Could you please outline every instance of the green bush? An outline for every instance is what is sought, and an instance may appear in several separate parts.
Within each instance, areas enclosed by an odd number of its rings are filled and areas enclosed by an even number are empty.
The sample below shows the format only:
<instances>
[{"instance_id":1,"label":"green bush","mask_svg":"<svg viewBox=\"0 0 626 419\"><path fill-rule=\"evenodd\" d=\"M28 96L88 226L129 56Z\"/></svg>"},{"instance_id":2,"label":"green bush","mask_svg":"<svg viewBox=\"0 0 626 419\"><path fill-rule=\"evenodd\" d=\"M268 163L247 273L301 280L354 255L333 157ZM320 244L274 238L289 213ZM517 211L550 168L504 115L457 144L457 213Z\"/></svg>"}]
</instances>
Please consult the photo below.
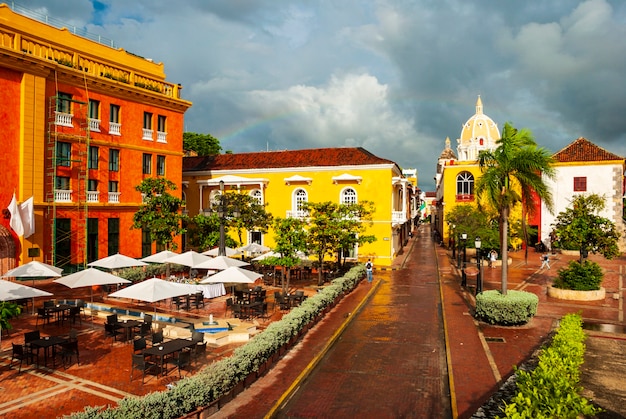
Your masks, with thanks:
<instances>
[{"instance_id":1,"label":"green bush","mask_svg":"<svg viewBox=\"0 0 626 419\"><path fill-rule=\"evenodd\" d=\"M569 262L568 268L563 268L558 271L558 276L554 281L553 286L556 288L582 291L599 290L604 275L602 269L599 264L586 260L582 264L578 261L573 260Z\"/></svg>"},{"instance_id":2,"label":"green bush","mask_svg":"<svg viewBox=\"0 0 626 419\"><path fill-rule=\"evenodd\" d=\"M582 320L580 315L568 314L562 319L558 330L550 346L542 350L537 367L529 372L516 369L518 394L504 408L505 417L518 419L531 418L579 418L582 414L586 417L599 413L601 409L596 408L580 395L580 366L584 361L585 343L586 336L582 330Z\"/></svg>"},{"instance_id":3,"label":"green bush","mask_svg":"<svg viewBox=\"0 0 626 419\"><path fill-rule=\"evenodd\" d=\"M534 294L523 291L509 290L505 296L499 290L490 290L476 295L476 318L491 324L508 325L515 325L527 323L536 313L538 304L538 297Z\"/></svg>"}]
</instances>

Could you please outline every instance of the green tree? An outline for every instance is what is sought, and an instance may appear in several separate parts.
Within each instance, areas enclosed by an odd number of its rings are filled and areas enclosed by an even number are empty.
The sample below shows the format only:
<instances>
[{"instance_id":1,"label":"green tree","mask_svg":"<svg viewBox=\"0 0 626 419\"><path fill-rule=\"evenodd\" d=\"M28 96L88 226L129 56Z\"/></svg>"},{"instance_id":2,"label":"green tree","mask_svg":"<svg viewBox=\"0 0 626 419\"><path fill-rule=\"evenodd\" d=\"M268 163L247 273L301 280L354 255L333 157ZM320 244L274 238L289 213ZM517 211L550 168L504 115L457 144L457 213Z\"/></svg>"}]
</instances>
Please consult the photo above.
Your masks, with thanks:
<instances>
[{"instance_id":1,"label":"green tree","mask_svg":"<svg viewBox=\"0 0 626 419\"><path fill-rule=\"evenodd\" d=\"M486 250L491 249L499 249L499 236L498 215L491 210L478 211L475 206L465 204L456 206L445 216L451 228L454 226L453 230L454 240L457 241L460 233L467 233L468 247L474 247L474 237L481 237L482 248Z\"/></svg>"},{"instance_id":2,"label":"green tree","mask_svg":"<svg viewBox=\"0 0 626 419\"><path fill-rule=\"evenodd\" d=\"M149 232L151 240L169 249L176 250L177 245L174 241L175 236L182 234L186 231L182 226L182 222L186 217L181 214L181 208L184 202L179 198L172 195L167 191L177 190L176 185L170 180L163 178L147 178L134 188L143 194L144 200L138 211L134 215L132 229L144 229Z\"/></svg>"},{"instance_id":3,"label":"green tree","mask_svg":"<svg viewBox=\"0 0 626 419\"><path fill-rule=\"evenodd\" d=\"M613 222L597 214L605 208L605 198L596 194L578 195L574 196L569 207L558 215L553 225L556 238L555 245L564 249L579 250L580 254L579 261L582 265L585 255L589 252L598 253L609 259L619 256L618 241L620 237Z\"/></svg>"},{"instance_id":4,"label":"green tree","mask_svg":"<svg viewBox=\"0 0 626 419\"><path fill-rule=\"evenodd\" d=\"M199 156L208 156L220 154L222 148L218 139L209 134L202 134L190 132L185 132L183 135L183 150L187 151L194 151Z\"/></svg>"},{"instance_id":5,"label":"green tree","mask_svg":"<svg viewBox=\"0 0 626 419\"><path fill-rule=\"evenodd\" d=\"M373 202L369 201L363 201L356 204L339 204L337 213L340 232L339 237L338 258L338 264L341 265L341 254L347 255L349 251L359 245L376 241L375 235L367 235L363 234L368 226L372 226L372 217L375 210Z\"/></svg>"},{"instance_id":6,"label":"green tree","mask_svg":"<svg viewBox=\"0 0 626 419\"><path fill-rule=\"evenodd\" d=\"M250 231L258 231L262 233L266 233L273 220L273 216L265 210L266 206L259 204L257 200L244 191L229 193L226 197L226 203L229 208L230 213L237 212L238 216L230 218L228 225L232 226L237 232L239 242L243 245L243 233L245 230Z\"/></svg>"},{"instance_id":7,"label":"green tree","mask_svg":"<svg viewBox=\"0 0 626 419\"><path fill-rule=\"evenodd\" d=\"M520 203L525 206L532 206L530 200L522 197L531 197L533 192L542 199L548 208L552 208L552 196L542 177L542 173L551 179L554 175L554 170L551 165L553 161L548 150L538 147L529 129L516 130L508 121L504 126L501 139L497 141L498 147L493 151L480 151L478 159L482 174L476 183L475 191L479 198L479 209L484 201L497 211L499 215L500 237L500 252L502 256L503 264L501 280L501 291L504 296L507 292L508 272L508 247L509 219L511 211L516 205Z\"/></svg>"},{"instance_id":8,"label":"green tree","mask_svg":"<svg viewBox=\"0 0 626 419\"><path fill-rule=\"evenodd\" d=\"M285 273L286 282L282 280L282 288L285 293L289 289L290 275L290 269L299 265L302 261L298 255L306 253L307 247L307 234L304 221L297 218L281 218L279 217L274 220L274 237L275 243L274 252L279 253L281 257L271 257L264 260L264 264L283 267Z\"/></svg>"},{"instance_id":9,"label":"green tree","mask_svg":"<svg viewBox=\"0 0 626 419\"><path fill-rule=\"evenodd\" d=\"M8 330L12 329L12 325L8 322L11 318L16 317L21 313L21 308L17 303L11 302L0 301L0 334L4 330Z\"/></svg>"}]
</instances>

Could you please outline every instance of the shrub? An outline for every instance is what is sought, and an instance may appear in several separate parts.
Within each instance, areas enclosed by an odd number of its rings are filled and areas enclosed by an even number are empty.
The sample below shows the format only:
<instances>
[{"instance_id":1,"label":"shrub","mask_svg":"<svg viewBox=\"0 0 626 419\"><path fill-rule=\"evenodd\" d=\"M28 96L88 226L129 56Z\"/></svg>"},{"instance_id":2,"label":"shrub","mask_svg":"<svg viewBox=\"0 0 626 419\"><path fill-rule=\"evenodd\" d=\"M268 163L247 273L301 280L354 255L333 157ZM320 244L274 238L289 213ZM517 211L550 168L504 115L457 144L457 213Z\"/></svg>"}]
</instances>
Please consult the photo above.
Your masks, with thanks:
<instances>
[{"instance_id":1,"label":"shrub","mask_svg":"<svg viewBox=\"0 0 626 419\"><path fill-rule=\"evenodd\" d=\"M596 408L580 395L580 365L584 362L585 342L586 336L582 330L582 320L580 315L568 314L562 319L558 330L550 346L542 350L537 367L529 372L516 369L518 394L505 407L504 412L506 418L570 418L587 417L599 413L601 409Z\"/></svg>"},{"instance_id":2,"label":"shrub","mask_svg":"<svg viewBox=\"0 0 626 419\"><path fill-rule=\"evenodd\" d=\"M563 268L558 271L558 276L554 281L553 286L556 288L582 291L599 290L603 277L603 271L599 264L586 260L582 264L578 261L570 261L567 268Z\"/></svg>"},{"instance_id":3,"label":"shrub","mask_svg":"<svg viewBox=\"0 0 626 419\"><path fill-rule=\"evenodd\" d=\"M528 322L536 313L538 304L538 297L534 294L523 291L509 290L505 296L499 290L490 290L476 295L476 310L475 314L477 318L490 324L511 325L523 324Z\"/></svg>"}]
</instances>

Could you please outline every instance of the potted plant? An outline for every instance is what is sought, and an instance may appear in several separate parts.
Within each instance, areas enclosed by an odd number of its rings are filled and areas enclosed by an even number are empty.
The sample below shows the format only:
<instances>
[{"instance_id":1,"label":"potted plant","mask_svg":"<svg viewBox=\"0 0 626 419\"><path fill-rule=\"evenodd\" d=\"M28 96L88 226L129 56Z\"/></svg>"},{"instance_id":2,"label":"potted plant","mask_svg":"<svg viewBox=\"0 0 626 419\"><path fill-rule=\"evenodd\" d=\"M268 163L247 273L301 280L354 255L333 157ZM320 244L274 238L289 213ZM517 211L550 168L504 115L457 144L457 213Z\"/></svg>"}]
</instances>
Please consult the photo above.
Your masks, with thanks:
<instances>
[{"instance_id":1,"label":"potted plant","mask_svg":"<svg viewBox=\"0 0 626 419\"><path fill-rule=\"evenodd\" d=\"M4 302L0 302L0 334L4 330L9 330L13 328L9 322L10 318L17 317L21 312L21 308L19 305L12 302L6 302L2 301Z\"/></svg>"}]
</instances>

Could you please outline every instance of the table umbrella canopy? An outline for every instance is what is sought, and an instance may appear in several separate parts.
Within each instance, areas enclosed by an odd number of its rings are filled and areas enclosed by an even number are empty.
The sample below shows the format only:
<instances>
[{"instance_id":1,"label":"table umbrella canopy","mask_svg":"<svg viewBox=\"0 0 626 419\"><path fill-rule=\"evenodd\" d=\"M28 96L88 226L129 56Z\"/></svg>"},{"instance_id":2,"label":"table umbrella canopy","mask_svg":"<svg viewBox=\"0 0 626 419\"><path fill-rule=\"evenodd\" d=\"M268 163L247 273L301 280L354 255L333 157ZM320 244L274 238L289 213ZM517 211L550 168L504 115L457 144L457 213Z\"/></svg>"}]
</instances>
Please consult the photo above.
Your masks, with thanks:
<instances>
[{"instance_id":1,"label":"table umbrella canopy","mask_svg":"<svg viewBox=\"0 0 626 419\"><path fill-rule=\"evenodd\" d=\"M98 267L108 269L119 269L131 267L142 266L146 266L147 263L118 253L113 255L103 258L87 264L87 266L92 267Z\"/></svg>"},{"instance_id":2,"label":"table umbrella canopy","mask_svg":"<svg viewBox=\"0 0 626 419\"><path fill-rule=\"evenodd\" d=\"M109 295L109 297L126 298L152 303L162 300L184 295L195 292L195 288L185 284L181 284L164 280L154 277L122 289Z\"/></svg>"},{"instance_id":3,"label":"table umbrella canopy","mask_svg":"<svg viewBox=\"0 0 626 419\"><path fill-rule=\"evenodd\" d=\"M62 276L63 269L51 265L36 261L32 261L10 270L1 277L9 277L32 278L38 277L43 278L58 277Z\"/></svg>"},{"instance_id":4,"label":"table umbrella canopy","mask_svg":"<svg viewBox=\"0 0 626 419\"><path fill-rule=\"evenodd\" d=\"M242 254L242 252L238 249L234 249L229 247L225 247L225 255L230 257L231 256L237 256ZM201 253L204 255L211 256L219 256L219 248L217 247Z\"/></svg>"},{"instance_id":5,"label":"table umbrella canopy","mask_svg":"<svg viewBox=\"0 0 626 419\"><path fill-rule=\"evenodd\" d=\"M166 263L171 263L186 266L192 268L201 263L207 261L211 259L210 257L197 252L192 250L181 254L168 258L163 261Z\"/></svg>"},{"instance_id":6,"label":"table umbrella canopy","mask_svg":"<svg viewBox=\"0 0 626 419\"><path fill-rule=\"evenodd\" d=\"M88 268L88 269L71 274L53 281L53 282L62 284L70 288L76 288L101 285L117 284L126 283L130 283L131 281L125 279L109 273L93 268Z\"/></svg>"},{"instance_id":7,"label":"table umbrella canopy","mask_svg":"<svg viewBox=\"0 0 626 419\"><path fill-rule=\"evenodd\" d=\"M31 287L8 281L4 280L0 280L0 301L11 301L26 298L30 298L46 296L51 296L52 294L48 292Z\"/></svg>"},{"instance_id":8,"label":"table umbrella canopy","mask_svg":"<svg viewBox=\"0 0 626 419\"><path fill-rule=\"evenodd\" d=\"M237 267L250 265L250 263L225 256L218 256L205 262L200 263L193 268L198 269L203 269L222 270L226 269L230 267Z\"/></svg>"},{"instance_id":9,"label":"table umbrella canopy","mask_svg":"<svg viewBox=\"0 0 626 419\"><path fill-rule=\"evenodd\" d=\"M166 263L165 260L167 259L178 255L179 254L168 250L164 250L162 251L147 257L140 259L144 262L155 263Z\"/></svg>"},{"instance_id":10,"label":"table umbrella canopy","mask_svg":"<svg viewBox=\"0 0 626 419\"><path fill-rule=\"evenodd\" d=\"M247 245L239 248L237 249L243 252L258 253L262 253L267 252L271 250L269 247L256 243L251 243Z\"/></svg>"},{"instance_id":11,"label":"table umbrella canopy","mask_svg":"<svg viewBox=\"0 0 626 419\"><path fill-rule=\"evenodd\" d=\"M263 274L233 266L217 273L199 282L202 284L219 283L228 283L232 284L237 283L254 283L258 279L263 277Z\"/></svg>"}]
</instances>

